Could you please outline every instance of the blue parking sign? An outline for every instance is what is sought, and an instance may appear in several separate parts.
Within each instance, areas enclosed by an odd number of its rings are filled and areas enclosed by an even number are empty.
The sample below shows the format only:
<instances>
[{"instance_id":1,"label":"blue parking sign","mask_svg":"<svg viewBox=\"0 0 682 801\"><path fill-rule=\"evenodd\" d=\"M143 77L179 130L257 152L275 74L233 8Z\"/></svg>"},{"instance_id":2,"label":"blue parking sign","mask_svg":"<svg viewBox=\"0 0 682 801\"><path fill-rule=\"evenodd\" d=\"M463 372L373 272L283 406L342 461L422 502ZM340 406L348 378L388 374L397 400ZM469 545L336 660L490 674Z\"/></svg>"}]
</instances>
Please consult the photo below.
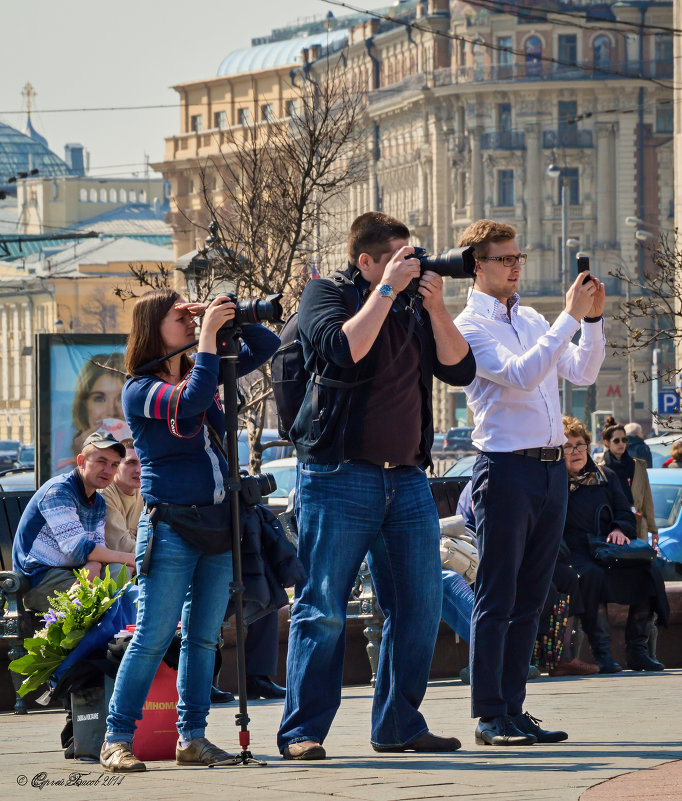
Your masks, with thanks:
<instances>
[{"instance_id":1,"label":"blue parking sign","mask_svg":"<svg viewBox=\"0 0 682 801\"><path fill-rule=\"evenodd\" d=\"M658 393L658 412L661 414L678 414L680 411L680 398L675 391L663 391Z\"/></svg>"}]
</instances>

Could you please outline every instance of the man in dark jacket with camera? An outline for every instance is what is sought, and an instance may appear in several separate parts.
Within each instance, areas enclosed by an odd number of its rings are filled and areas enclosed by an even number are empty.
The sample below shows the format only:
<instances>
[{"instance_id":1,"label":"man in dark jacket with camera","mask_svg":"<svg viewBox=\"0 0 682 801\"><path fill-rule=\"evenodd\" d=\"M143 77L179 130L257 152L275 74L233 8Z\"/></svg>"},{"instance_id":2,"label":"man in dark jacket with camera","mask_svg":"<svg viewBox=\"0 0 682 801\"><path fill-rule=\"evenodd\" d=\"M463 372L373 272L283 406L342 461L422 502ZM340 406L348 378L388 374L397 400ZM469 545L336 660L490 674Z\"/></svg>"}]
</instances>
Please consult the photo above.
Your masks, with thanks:
<instances>
[{"instance_id":1,"label":"man in dark jacket with camera","mask_svg":"<svg viewBox=\"0 0 682 801\"><path fill-rule=\"evenodd\" d=\"M476 375L472 353L452 322L443 301L441 277L433 272L423 272L409 245L409 231L399 220L371 211L354 220L349 237L349 267L334 280L322 279L309 282L301 298L298 324L308 371L338 382L334 387L309 380L306 397L290 433L300 462L297 489L299 554L309 578L297 587L289 641L286 704L277 744L287 759L323 759L326 754L322 746L340 702L345 641L346 605L361 563L366 553L385 620L373 705L371 743L376 751L455 751L460 741L431 734L419 709L425 690L440 617L442 597L438 517L424 470L429 465L433 431L431 400L433 376L451 385L467 385ZM413 280L422 298L406 291Z\"/></svg>"}]
</instances>

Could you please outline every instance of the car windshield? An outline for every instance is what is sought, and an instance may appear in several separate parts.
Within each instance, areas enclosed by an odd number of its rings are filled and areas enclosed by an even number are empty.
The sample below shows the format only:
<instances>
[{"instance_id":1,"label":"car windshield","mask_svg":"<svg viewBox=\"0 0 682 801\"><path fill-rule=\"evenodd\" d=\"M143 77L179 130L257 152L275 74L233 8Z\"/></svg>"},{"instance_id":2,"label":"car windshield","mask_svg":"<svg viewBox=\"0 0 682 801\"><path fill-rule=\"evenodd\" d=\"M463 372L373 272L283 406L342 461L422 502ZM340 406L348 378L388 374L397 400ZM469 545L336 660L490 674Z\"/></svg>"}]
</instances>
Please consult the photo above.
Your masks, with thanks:
<instances>
[{"instance_id":1,"label":"car windshield","mask_svg":"<svg viewBox=\"0 0 682 801\"><path fill-rule=\"evenodd\" d=\"M666 461L670 458L670 454L672 443L659 443L655 444L649 444L652 457L652 467L662 467L665 461Z\"/></svg>"},{"instance_id":2,"label":"car windshield","mask_svg":"<svg viewBox=\"0 0 682 801\"><path fill-rule=\"evenodd\" d=\"M682 503L682 487L671 485L662 485L652 484L651 488L654 505L654 510L656 523L659 528L666 528L672 526L677 519Z\"/></svg>"},{"instance_id":3,"label":"car windshield","mask_svg":"<svg viewBox=\"0 0 682 801\"><path fill-rule=\"evenodd\" d=\"M0 451L12 451L17 452L20 445L20 441L0 441Z\"/></svg>"}]
</instances>

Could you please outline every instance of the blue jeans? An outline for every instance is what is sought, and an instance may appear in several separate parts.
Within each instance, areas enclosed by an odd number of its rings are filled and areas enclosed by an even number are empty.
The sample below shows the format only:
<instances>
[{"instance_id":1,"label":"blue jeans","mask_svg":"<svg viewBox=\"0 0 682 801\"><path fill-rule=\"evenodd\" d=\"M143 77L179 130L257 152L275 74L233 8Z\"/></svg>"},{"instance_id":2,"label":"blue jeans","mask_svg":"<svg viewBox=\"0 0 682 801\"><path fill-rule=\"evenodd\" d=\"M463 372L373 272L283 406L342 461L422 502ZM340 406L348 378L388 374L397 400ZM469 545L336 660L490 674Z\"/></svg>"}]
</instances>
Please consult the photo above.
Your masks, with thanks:
<instances>
[{"instance_id":1,"label":"blue jeans","mask_svg":"<svg viewBox=\"0 0 682 801\"><path fill-rule=\"evenodd\" d=\"M451 570L442 570L442 579L443 599L442 618L448 626L466 642L470 643L470 633L474 602L474 592L462 576Z\"/></svg>"},{"instance_id":2,"label":"blue jeans","mask_svg":"<svg viewBox=\"0 0 682 801\"><path fill-rule=\"evenodd\" d=\"M361 462L345 462L338 465L300 464L297 481L297 509L299 532L299 554L309 578L297 588L289 636L285 709L278 737L278 748L303 740L324 741L340 703L345 642L346 608L361 562L367 553L378 601L385 616L373 703L371 741L378 746L406 745L428 729L419 707L425 692L440 619L442 600L438 516L425 473L418 467L388 469Z\"/></svg>"},{"instance_id":3,"label":"blue jeans","mask_svg":"<svg viewBox=\"0 0 682 801\"><path fill-rule=\"evenodd\" d=\"M182 642L179 661L177 685L179 695L177 728L181 738L187 740L204 736L207 715L210 707L210 693L218 635L229 598L229 584L232 579L232 553L208 555L186 542L165 523L160 522L156 525L149 576L138 576L139 592L137 627L119 668L107 718L107 742L132 741L136 723L142 716L142 709L157 669L181 621ZM139 571L146 546L149 527L147 514L142 514L137 531L136 564Z\"/></svg>"}]
</instances>

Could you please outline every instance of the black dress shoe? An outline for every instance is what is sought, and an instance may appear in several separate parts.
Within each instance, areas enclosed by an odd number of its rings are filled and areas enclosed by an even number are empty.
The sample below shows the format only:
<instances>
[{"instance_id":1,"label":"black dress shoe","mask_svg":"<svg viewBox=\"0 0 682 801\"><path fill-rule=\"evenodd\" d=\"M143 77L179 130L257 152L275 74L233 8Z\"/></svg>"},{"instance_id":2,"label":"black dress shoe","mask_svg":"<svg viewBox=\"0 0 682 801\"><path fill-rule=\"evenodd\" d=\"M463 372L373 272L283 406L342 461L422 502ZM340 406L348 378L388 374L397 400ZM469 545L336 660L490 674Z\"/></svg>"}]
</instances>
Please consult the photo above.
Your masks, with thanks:
<instances>
[{"instance_id":1,"label":"black dress shoe","mask_svg":"<svg viewBox=\"0 0 682 801\"><path fill-rule=\"evenodd\" d=\"M246 676L246 694L248 700L256 700L260 698L267 699L283 699L286 695L286 689L276 684L268 676Z\"/></svg>"},{"instance_id":2,"label":"black dress shoe","mask_svg":"<svg viewBox=\"0 0 682 801\"><path fill-rule=\"evenodd\" d=\"M222 691L212 684L210 696L210 700L211 704L219 704L230 703L235 700L235 696L228 691Z\"/></svg>"},{"instance_id":3,"label":"black dress shoe","mask_svg":"<svg viewBox=\"0 0 682 801\"><path fill-rule=\"evenodd\" d=\"M599 674L613 674L622 672L622 668L610 655L606 656L595 657L599 670Z\"/></svg>"},{"instance_id":4,"label":"black dress shoe","mask_svg":"<svg viewBox=\"0 0 682 801\"><path fill-rule=\"evenodd\" d=\"M566 732L558 730L554 731L542 729L538 724L542 721L535 718L526 712L514 716L510 716L513 723L521 732L534 736L538 743L557 743L565 740L569 737Z\"/></svg>"},{"instance_id":5,"label":"black dress shoe","mask_svg":"<svg viewBox=\"0 0 682 801\"><path fill-rule=\"evenodd\" d=\"M524 732L517 728L510 716L498 716L489 721L480 720L475 732L476 743L480 745L484 744L498 746L522 746L535 744L537 740L535 736Z\"/></svg>"},{"instance_id":6,"label":"black dress shoe","mask_svg":"<svg viewBox=\"0 0 682 801\"><path fill-rule=\"evenodd\" d=\"M665 665L656 659L651 658L646 650L637 650L627 653L626 663L629 670L635 671L649 671L647 672L664 671Z\"/></svg>"},{"instance_id":7,"label":"black dress shoe","mask_svg":"<svg viewBox=\"0 0 682 801\"><path fill-rule=\"evenodd\" d=\"M372 744L372 748L378 752L404 752L408 751L423 752L452 752L457 750L461 747L461 743L456 737L441 737L427 731L420 735L412 741L404 745L386 746L376 745Z\"/></svg>"}]
</instances>

